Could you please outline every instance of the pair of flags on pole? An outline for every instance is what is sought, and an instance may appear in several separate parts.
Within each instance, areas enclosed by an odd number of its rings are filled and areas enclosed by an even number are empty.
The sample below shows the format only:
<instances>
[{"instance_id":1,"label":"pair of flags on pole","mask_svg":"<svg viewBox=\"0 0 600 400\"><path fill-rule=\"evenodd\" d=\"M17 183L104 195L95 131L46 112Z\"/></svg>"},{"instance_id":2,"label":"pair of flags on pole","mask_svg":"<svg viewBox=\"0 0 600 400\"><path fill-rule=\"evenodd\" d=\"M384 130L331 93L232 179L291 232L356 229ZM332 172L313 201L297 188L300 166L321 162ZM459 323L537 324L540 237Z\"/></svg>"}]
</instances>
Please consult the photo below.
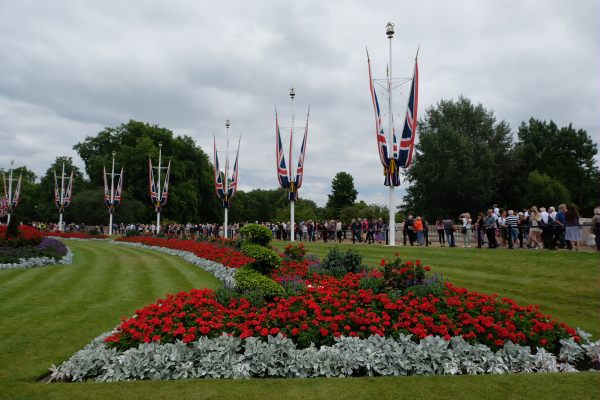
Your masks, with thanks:
<instances>
[{"instance_id":1,"label":"pair of flags on pole","mask_svg":"<svg viewBox=\"0 0 600 400\"><path fill-rule=\"evenodd\" d=\"M12 199L9 198L9 192L7 188L6 178L4 174L3 177L4 195L0 199L0 217L5 217L15 209L18 205L20 199L20 195L22 182L22 178L23 177L19 176L15 190L12 194ZM12 181L9 181L9 184L12 185Z\"/></svg>"},{"instance_id":2,"label":"pair of flags on pole","mask_svg":"<svg viewBox=\"0 0 600 400\"><path fill-rule=\"evenodd\" d=\"M231 179L226 182L228 170L229 170L229 158L227 153L226 159L225 172L221 172L219 164L216 146L216 141L214 138L214 159L215 161L214 166L215 188L216 194L222 201L224 208L229 208L231 202L237 191L238 183L238 165L240 141L238 141L238 146Z\"/></svg>"},{"instance_id":3,"label":"pair of flags on pole","mask_svg":"<svg viewBox=\"0 0 600 400\"><path fill-rule=\"evenodd\" d=\"M60 191L59 188L58 179L55 171L54 170L55 188L55 203L57 207L61 211L62 211L69 206L72 198L73 180L73 171L72 171L67 183L66 187L67 188L63 187L63 183L61 179ZM62 199L61 196L61 191L62 193Z\"/></svg>"},{"instance_id":4,"label":"pair of flags on pole","mask_svg":"<svg viewBox=\"0 0 600 400\"><path fill-rule=\"evenodd\" d=\"M103 166L104 188L104 195L105 203L111 213L120 203L122 197L123 175L124 167L122 167L121 171L117 185L112 194L112 199L111 196L111 188L107 181L107 175L105 166Z\"/></svg>"},{"instance_id":5,"label":"pair of flags on pole","mask_svg":"<svg viewBox=\"0 0 600 400\"><path fill-rule=\"evenodd\" d=\"M394 127L392 134L393 140L391 152L382 124L381 113L377 96L374 87L371 72L371 67L370 60L368 57L369 83L375 115L376 133L380 160L384 169L385 178L384 182L385 186L400 186L399 168L407 169L412 163L417 126L418 94L418 63L415 58L414 73L401 137L399 144Z\"/></svg>"},{"instance_id":6,"label":"pair of flags on pole","mask_svg":"<svg viewBox=\"0 0 600 400\"><path fill-rule=\"evenodd\" d=\"M170 173L171 161L170 159L167 168L163 186L161 191L161 182L155 180L154 175L152 163L151 159L149 159L149 184L151 201L155 206L157 210L166 205L168 199L169 183Z\"/></svg>"},{"instance_id":7,"label":"pair of flags on pole","mask_svg":"<svg viewBox=\"0 0 600 400\"><path fill-rule=\"evenodd\" d=\"M303 171L306 148L308 129L309 110L307 117L302 144L301 145L300 153L295 173L292 168L287 167L280 131L277 112L276 113L276 149L277 171L277 175L280 186L285 189L288 189L288 201L296 201L298 198L298 190L301 186L303 181ZM288 160L291 163L293 140L293 132L291 132L290 143L290 153Z\"/></svg>"}]
</instances>

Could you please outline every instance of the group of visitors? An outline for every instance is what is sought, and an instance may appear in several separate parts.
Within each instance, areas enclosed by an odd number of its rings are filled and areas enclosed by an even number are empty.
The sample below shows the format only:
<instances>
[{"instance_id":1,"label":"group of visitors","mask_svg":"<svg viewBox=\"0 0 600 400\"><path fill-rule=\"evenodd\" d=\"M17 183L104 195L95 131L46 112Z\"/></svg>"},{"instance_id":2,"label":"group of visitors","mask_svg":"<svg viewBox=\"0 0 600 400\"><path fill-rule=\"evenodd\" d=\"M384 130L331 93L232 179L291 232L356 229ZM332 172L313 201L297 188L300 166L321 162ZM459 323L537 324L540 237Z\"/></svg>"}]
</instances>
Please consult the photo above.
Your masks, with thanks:
<instances>
[{"instance_id":1,"label":"group of visitors","mask_svg":"<svg viewBox=\"0 0 600 400\"><path fill-rule=\"evenodd\" d=\"M523 248L555 250L564 248L579 251L583 226L576 206L562 204L557 207L539 208L535 206L519 211L502 209L494 205L485 212L479 213L475 219L467 212L461 213L456 221L448 216L439 216L432 227L424 217L409 212L406 219L396 226L397 231L401 231L403 245L429 246L433 243L430 235L437 236L436 240L441 247L457 247L457 238L463 247L492 248L504 247L510 249ZM388 226L382 218L354 218L348 223L340 220L300 221L296 224L292 233L290 222L267 222L261 223L272 231L274 239L289 240L292 234L299 241L330 241L374 244L388 244ZM223 225L215 223L194 224L189 222L185 224L168 223L160 227L161 234L171 237L224 237ZM154 224L128 223L113 224L113 233L123 235L133 232L140 235L155 235L158 227ZM64 226L65 232L88 232L94 230L101 234L109 233L106 226L87 226L83 224L70 223ZM591 232L595 237L596 250L600 252L600 205L595 209L591 225ZM228 238L236 237L239 231L246 223L235 223L228 226ZM42 230L59 230L58 224L33 222L33 226Z\"/></svg>"}]
</instances>

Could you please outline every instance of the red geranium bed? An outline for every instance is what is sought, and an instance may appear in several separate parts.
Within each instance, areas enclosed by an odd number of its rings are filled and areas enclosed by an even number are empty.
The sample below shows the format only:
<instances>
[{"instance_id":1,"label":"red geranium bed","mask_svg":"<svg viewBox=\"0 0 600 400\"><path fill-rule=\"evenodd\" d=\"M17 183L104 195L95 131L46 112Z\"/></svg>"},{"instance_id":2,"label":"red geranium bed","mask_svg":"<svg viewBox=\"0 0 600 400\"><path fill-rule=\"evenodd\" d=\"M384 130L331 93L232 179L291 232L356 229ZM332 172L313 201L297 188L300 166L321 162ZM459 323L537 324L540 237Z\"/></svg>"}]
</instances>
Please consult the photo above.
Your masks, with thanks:
<instances>
[{"instance_id":1,"label":"red geranium bed","mask_svg":"<svg viewBox=\"0 0 600 400\"><path fill-rule=\"evenodd\" d=\"M179 340L190 343L200 336L217 337L225 333L243 338L251 336L260 337L279 334L292 338L300 347L306 347L313 343L318 346L332 344L337 336L347 336L364 338L373 335L396 337L400 334L412 334L416 339L436 334L448 340L453 336L461 336L468 341L482 343L493 349L501 347L508 341L523 345L543 347L550 351L557 350L560 339L572 336L578 340L575 329L540 312L538 306L520 306L508 298L477 293L446 282L439 294L418 295L408 290L402 295L392 293L377 293L371 289L360 289L360 281L365 278L380 278L383 273L377 270L366 273L350 273L341 278L310 273L306 261L288 261L271 277L280 282L290 279L300 279L306 288L301 294L273 298L263 305L255 306L247 298L223 298L210 289L193 290L168 296L135 312L135 316L124 320L106 342L120 349L132 348L143 342L158 341L164 343ZM205 243L162 239L132 238L127 241L179 249L193 252L199 256L216 260L231 257L217 254L227 253L223 248ZM395 274L408 274L421 273L429 269L419 263L406 262ZM244 265L240 257L235 266Z\"/></svg>"}]
</instances>

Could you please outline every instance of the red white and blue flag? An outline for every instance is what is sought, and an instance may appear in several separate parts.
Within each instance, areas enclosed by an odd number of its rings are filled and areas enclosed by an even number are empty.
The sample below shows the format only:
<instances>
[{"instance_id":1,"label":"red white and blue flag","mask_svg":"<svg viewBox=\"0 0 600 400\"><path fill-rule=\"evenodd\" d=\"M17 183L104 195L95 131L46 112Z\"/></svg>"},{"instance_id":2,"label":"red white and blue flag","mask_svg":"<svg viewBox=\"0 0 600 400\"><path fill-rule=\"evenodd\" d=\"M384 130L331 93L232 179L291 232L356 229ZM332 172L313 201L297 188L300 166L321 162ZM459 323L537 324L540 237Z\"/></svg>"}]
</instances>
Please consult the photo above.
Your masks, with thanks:
<instances>
[{"instance_id":1,"label":"red white and blue flag","mask_svg":"<svg viewBox=\"0 0 600 400\"><path fill-rule=\"evenodd\" d=\"M151 160L151 158L149 158L149 188L151 200L152 203L156 206L158 202L158 191L154 177L153 168Z\"/></svg>"},{"instance_id":2,"label":"red white and blue flag","mask_svg":"<svg viewBox=\"0 0 600 400\"><path fill-rule=\"evenodd\" d=\"M222 174L220 170L217 151L216 146L216 141L213 137L214 145L214 167L215 187L216 193L219 198L222 199L225 197L224 185L223 178Z\"/></svg>"},{"instance_id":3,"label":"red white and blue flag","mask_svg":"<svg viewBox=\"0 0 600 400\"><path fill-rule=\"evenodd\" d=\"M403 168L407 168L411 165L413 157L414 145L417 128L418 94L418 63L415 58L415 64L411 90L408 103L400 144L400 150L398 158L398 164Z\"/></svg>"},{"instance_id":4,"label":"red white and blue flag","mask_svg":"<svg viewBox=\"0 0 600 400\"><path fill-rule=\"evenodd\" d=\"M171 164L171 160L169 160L169 161L166 172L163 188L160 200L160 204L161 206L165 206L167 202L168 196L169 186L170 170ZM158 184L160 185L160 181Z\"/></svg>"},{"instance_id":5,"label":"red white and blue flag","mask_svg":"<svg viewBox=\"0 0 600 400\"><path fill-rule=\"evenodd\" d=\"M231 180L228 186L228 192L227 201L230 202L235 195L237 191L238 181L238 168L239 150L241 138L238 142L238 149L237 149L233 172Z\"/></svg>"},{"instance_id":6,"label":"red white and blue flag","mask_svg":"<svg viewBox=\"0 0 600 400\"><path fill-rule=\"evenodd\" d=\"M305 155L307 142L308 127L308 123L310 108L309 108L306 122L304 135L303 140L301 145L300 154L297 166L296 177L295 179L296 189L298 189L301 187L303 179L303 171Z\"/></svg>"},{"instance_id":7,"label":"red white and blue flag","mask_svg":"<svg viewBox=\"0 0 600 400\"><path fill-rule=\"evenodd\" d=\"M277 175L279 183L281 187L286 189L290 188L290 182L288 169L286 163L284 151L281 138L280 130L278 122L278 116L276 110L276 153L277 171Z\"/></svg>"},{"instance_id":8,"label":"red white and blue flag","mask_svg":"<svg viewBox=\"0 0 600 400\"><path fill-rule=\"evenodd\" d=\"M124 171L124 167L122 167L119 177L118 183L114 191L113 195L113 199L112 206L115 207L119 205L121 201L122 195L123 177Z\"/></svg>"}]
</instances>

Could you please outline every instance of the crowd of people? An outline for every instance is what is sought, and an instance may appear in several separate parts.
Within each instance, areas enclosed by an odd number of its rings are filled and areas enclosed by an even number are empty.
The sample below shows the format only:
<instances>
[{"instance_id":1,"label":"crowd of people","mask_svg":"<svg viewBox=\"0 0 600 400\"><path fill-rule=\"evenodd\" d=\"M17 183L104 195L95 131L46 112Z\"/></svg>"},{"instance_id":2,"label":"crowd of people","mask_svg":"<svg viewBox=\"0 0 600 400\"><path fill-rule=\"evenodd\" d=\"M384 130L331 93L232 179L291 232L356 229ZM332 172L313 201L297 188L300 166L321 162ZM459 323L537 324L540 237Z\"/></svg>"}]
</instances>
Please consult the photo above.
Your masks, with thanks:
<instances>
[{"instance_id":1,"label":"crowd of people","mask_svg":"<svg viewBox=\"0 0 600 400\"><path fill-rule=\"evenodd\" d=\"M555 208L533 207L519 211L502 209L495 205L473 218L468 212L460 214L456 220L448 216L440 216L431 224L423 217L409 212L404 220L396 225L396 232L402 234L401 242L406 246L428 246L435 242L442 247L458 247L457 240L465 247L487 247L492 249L502 247L510 249L519 248L543 249L553 250L566 248L578 251L581 245L581 232L584 228L576 207L562 204ZM294 225L294 233L289 222L263 222L277 240L290 240L292 233L297 241L330 241L375 244L388 244L388 224L382 219L354 218L347 222L338 220L308 221L300 221ZM172 223L160 226L160 233L170 237L224 237L223 225L215 223L197 224L193 223L181 224ZM113 233L121 235L131 234L148 235L158 234L156 224L128 223L113 224ZM69 224L64 227L65 232L83 232L94 230L101 234L109 233L107 226L87 226L83 224ZM594 234L596 250L600 252L600 206L595 209L591 225L592 234ZM235 223L228 226L228 238L236 237L240 229L246 223ZM43 230L58 230L58 224L32 223L36 227Z\"/></svg>"}]
</instances>

